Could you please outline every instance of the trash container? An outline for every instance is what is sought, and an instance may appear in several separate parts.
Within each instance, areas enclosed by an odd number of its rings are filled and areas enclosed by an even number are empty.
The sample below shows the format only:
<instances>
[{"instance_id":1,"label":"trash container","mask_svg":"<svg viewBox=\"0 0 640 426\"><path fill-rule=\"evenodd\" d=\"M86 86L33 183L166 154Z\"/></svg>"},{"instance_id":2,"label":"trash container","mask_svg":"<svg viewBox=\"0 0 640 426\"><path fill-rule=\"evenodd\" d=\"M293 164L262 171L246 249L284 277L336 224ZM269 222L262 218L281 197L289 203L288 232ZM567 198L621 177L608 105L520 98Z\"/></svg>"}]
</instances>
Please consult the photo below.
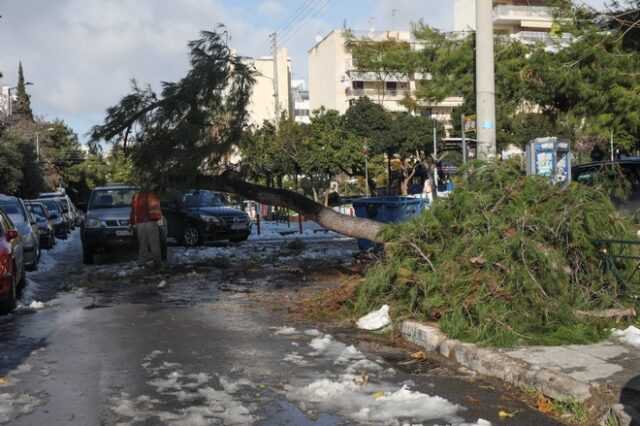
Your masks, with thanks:
<instances>
[{"instance_id":1,"label":"trash container","mask_svg":"<svg viewBox=\"0 0 640 426\"><path fill-rule=\"evenodd\" d=\"M381 197L371 197L354 200L352 204L357 217L367 218L384 223L391 223L405 220L412 216L417 214L426 208L428 200L424 198L419 198L399 196L385 196ZM360 250L367 250L373 246L372 241L364 239L358 239L358 246ZM377 245L376 250L380 249L381 245Z\"/></svg>"}]
</instances>

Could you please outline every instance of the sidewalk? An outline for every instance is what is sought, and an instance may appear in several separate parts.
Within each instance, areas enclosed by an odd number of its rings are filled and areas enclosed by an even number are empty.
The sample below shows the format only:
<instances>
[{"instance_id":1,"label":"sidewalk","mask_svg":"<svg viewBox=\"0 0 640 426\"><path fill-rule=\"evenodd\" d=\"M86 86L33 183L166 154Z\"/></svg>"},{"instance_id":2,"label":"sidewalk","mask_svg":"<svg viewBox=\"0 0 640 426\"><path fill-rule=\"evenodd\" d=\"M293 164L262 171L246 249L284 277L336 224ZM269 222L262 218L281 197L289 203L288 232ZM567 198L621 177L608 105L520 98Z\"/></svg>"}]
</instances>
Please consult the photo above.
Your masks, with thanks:
<instances>
[{"instance_id":1,"label":"sidewalk","mask_svg":"<svg viewBox=\"0 0 640 426\"><path fill-rule=\"evenodd\" d=\"M435 325L429 325L413 321L403 321L401 330L405 339L431 352L436 352L480 374L496 378L523 389L535 389L556 400L564 401L571 400L582 403L588 408L594 422L605 414L608 408L620 425L640 425L640 349L626 344L611 340L589 345L572 345L557 347L526 347L510 349L483 348L446 337Z\"/></svg>"}]
</instances>

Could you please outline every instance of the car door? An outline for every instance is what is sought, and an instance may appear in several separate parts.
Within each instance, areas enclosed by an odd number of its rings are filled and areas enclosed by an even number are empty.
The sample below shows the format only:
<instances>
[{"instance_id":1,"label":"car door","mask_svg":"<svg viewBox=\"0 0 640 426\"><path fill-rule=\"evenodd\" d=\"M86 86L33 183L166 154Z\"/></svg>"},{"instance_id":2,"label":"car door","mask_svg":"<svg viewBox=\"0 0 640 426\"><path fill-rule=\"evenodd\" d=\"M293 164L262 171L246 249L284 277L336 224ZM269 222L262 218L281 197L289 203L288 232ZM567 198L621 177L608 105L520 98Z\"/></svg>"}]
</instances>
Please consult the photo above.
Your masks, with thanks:
<instances>
[{"instance_id":1,"label":"car door","mask_svg":"<svg viewBox=\"0 0 640 426\"><path fill-rule=\"evenodd\" d=\"M161 198L161 211L166 221L167 233L167 237L176 238L181 234L181 230L184 219L183 216L181 203L179 201L179 193L172 191L167 191Z\"/></svg>"}]
</instances>

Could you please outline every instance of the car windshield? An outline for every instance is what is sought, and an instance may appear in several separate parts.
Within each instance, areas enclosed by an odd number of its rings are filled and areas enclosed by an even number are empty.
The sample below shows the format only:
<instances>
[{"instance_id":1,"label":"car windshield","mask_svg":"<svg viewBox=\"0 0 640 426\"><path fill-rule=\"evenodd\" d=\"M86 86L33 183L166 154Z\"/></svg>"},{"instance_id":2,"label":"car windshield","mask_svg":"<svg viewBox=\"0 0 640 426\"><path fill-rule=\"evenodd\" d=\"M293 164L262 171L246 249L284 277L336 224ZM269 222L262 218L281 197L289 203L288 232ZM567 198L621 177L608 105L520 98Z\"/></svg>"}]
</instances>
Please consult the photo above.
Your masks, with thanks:
<instances>
[{"instance_id":1,"label":"car windshield","mask_svg":"<svg viewBox=\"0 0 640 426\"><path fill-rule=\"evenodd\" d=\"M42 202L47 208L50 212L51 213L58 213L59 211L59 207L55 200L51 199L52 200L43 200L39 201Z\"/></svg>"},{"instance_id":2,"label":"car windshield","mask_svg":"<svg viewBox=\"0 0 640 426\"><path fill-rule=\"evenodd\" d=\"M42 206L38 205L29 204L27 208L28 208L32 215L35 215L37 220L42 221L40 220L45 220L45 214L43 209Z\"/></svg>"},{"instance_id":3,"label":"car windshield","mask_svg":"<svg viewBox=\"0 0 640 426\"><path fill-rule=\"evenodd\" d=\"M138 190L134 188L120 188L118 189L109 189L97 190L93 192L90 202L89 209L104 208L119 208L131 206L132 199Z\"/></svg>"},{"instance_id":4,"label":"car windshield","mask_svg":"<svg viewBox=\"0 0 640 426\"><path fill-rule=\"evenodd\" d=\"M57 200L62 206L62 208L65 213L68 212L69 208L68 205L68 201L64 198L57 198Z\"/></svg>"},{"instance_id":5,"label":"car windshield","mask_svg":"<svg viewBox=\"0 0 640 426\"><path fill-rule=\"evenodd\" d=\"M2 209L7 216L9 216L13 223L17 225L27 221L27 218L24 211L20 205L16 202L5 202L0 204L0 209Z\"/></svg>"},{"instance_id":6,"label":"car windshield","mask_svg":"<svg viewBox=\"0 0 640 426\"><path fill-rule=\"evenodd\" d=\"M190 207L218 207L227 206L227 202L221 194L213 193L209 191L196 191L188 193L184 195L182 200L185 206Z\"/></svg>"}]
</instances>

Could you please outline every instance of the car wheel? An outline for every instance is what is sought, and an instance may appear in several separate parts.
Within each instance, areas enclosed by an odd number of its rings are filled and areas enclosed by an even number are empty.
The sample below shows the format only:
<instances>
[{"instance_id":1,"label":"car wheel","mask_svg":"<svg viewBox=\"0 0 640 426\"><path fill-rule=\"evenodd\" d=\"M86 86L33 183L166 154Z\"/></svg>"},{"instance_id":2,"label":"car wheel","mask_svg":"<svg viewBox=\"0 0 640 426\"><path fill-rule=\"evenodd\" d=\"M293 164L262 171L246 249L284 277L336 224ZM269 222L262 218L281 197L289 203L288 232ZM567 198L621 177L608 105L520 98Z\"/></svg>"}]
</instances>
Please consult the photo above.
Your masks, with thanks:
<instances>
[{"instance_id":1,"label":"car wheel","mask_svg":"<svg viewBox=\"0 0 640 426\"><path fill-rule=\"evenodd\" d=\"M91 249L83 247L83 263L87 265L92 264L94 264L94 253Z\"/></svg>"},{"instance_id":2,"label":"car wheel","mask_svg":"<svg viewBox=\"0 0 640 426\"><path fill-rule=\"evenodd\" d=\"M183 241L186 247L194 247L202 244L202 235L200 231L196 225L192 223L187 223L184 230L183 235Z\"/></svg>"}]
</instances>

